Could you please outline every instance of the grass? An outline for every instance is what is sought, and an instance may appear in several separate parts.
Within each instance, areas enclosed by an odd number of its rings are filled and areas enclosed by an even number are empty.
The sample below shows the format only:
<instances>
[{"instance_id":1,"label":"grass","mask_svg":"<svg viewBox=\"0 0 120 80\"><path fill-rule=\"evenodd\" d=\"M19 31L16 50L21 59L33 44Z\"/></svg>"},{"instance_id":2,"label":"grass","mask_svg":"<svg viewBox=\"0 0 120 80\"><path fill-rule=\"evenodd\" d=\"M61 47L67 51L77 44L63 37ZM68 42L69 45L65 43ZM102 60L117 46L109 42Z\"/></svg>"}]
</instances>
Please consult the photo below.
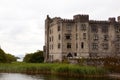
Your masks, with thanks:
<instances>
[{"instance_id":1,"label":"grass","mask_svg":"<svg viewBox=\"0 0 120 80\"><path fill-rule=\"evenodd\" d=\"M41 74L39 73L46 74L56 74L60 75L73 76L85 76L89 75L87 76L93 75L91 76L99 75L103 75L107 72L103 69L102 68L98 68L89 66L82 66L70 64L66 64L50 63L9 63L11 64L5 63L0 63L0 72L5 72L12 73L10 72L15 73L21 73L36 74Z\"/></svg>"}]
</instances>

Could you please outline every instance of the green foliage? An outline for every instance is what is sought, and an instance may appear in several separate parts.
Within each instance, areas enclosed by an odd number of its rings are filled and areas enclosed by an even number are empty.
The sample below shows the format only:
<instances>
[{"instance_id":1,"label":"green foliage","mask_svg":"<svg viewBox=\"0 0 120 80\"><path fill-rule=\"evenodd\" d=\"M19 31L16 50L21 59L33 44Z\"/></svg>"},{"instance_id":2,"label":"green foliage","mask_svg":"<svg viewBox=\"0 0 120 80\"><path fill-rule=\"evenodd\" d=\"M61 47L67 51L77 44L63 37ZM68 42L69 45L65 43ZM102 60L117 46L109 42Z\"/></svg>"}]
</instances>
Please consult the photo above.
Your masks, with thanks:
<instances>
[{"instance_id":1,"label":"green foliage","mask_svg":"<svg viewBox=\"0 0 120 80\"><path fill-rule=\"evenodd\" d=\"M6 54L0 47L0 63L9 63L17 61L17 59L14 55L8 54Z\"/></svg>"},{"instance_id":2,"label":"green foliage","mask_svg":"<svg viewBox=\"0 0 120 80\"><path fill-rule=\"evenodd\" d=\"M7 61L6 58L5 53L0 47L0 63L3 63Z\"/></svg>"},{"instance_id":3,"label":"green foliage","mask_svg":"<svg viewBox=\"0 0 120 80\"><path fill-rule=\"evenodd\" d=\"M40 64L36 63L13 63L9 64L7 63L5 64L0 64L0 72L17 72L21 73L36 74L42 73L49 74L63 75L68 76L86 76L93 75L95 77L97 75L102 75L106 74L104 69L103 68L99 68L88 66L83 66L68 64L61 64L51 63L53 64L47 63L38 63Z\"/></svg>"},{"instance_id":4,"label":"green foliage","mask_svg":"<svg viewBox=\"0 0 120 80\"><path fill-rule=\"evenodd\" d=\"M23 60L24 62L35 63L42 63L44 60L43 53L44 52L39 50L33 53L27 54L26 54Z\"/></svg>"},{"instance_id":5,"label":"green foliage","mask_svg":"<svg viewBox=\"0 0 120 80\"><path fill-rule=\"evenodd\" d=\"M17 58L13 55L9 54L5 54L6 58L6 59L8 63L15 62L17 61Z\"/></svg>"},{"instance_id":6,"label":"green foliage","mask_svg":"<svg viewBox=\"0 0 120 80\"><path fill-rule=\"evenodd\" d=\"M33 54L32 53L30 54L26 54L23 60L23 61L28 63L29 61L30 63L30 60Z\"/></svg>"}]
</instances>

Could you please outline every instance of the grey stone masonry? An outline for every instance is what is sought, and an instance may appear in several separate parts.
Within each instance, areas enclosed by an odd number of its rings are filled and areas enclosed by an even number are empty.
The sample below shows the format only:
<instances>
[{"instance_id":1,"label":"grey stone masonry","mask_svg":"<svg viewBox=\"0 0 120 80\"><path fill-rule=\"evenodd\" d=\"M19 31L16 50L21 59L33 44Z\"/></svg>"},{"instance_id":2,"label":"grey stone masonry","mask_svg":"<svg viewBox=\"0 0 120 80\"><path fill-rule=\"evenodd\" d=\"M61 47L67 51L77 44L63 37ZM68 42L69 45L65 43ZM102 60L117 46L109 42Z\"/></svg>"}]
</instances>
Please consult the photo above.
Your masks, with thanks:
<instances>
[{"instance_id":1,"label":"grey stone masonry","mask_svg":"<svg viewBox=\"0 0 120 80\"><path fill-rule=\"evenodd\" d=\"M61 61L65 59L72 58L78 58L85 57L83 58L92 57L101 57L116 56L120 56L120 17L119 15L116 22L116 18L112 17L105 21L91 20L89 20L89 15L82 14L84 15L78 14L80 15L75 15L74 14L73 19L63 19L59 17L50 18L48 14L47 17L45 21L45 42L44 51L45 61L48 62L57 61Z\"/></svg>"}]
</instances>

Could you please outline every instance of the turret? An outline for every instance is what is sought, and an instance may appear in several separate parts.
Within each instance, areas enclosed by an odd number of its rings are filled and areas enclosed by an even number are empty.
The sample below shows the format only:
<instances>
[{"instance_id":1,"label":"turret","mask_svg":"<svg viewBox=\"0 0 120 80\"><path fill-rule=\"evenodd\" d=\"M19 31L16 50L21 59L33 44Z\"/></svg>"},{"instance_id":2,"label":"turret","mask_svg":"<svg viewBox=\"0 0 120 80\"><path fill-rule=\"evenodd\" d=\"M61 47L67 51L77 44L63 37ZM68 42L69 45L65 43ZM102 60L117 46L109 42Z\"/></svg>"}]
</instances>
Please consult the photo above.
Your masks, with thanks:
<instances>
[{"instance_id":1,"label":"turret","mask_svg":"<svg viewBox=\"0 0 120 80\"><path fill-rule=\"evenodd\" d=\"M45 62L49 59L49 28L51 19L48 14L45 21L45 48L44 46L45 51L44 49Z\"/></svg>"},{"instance_id":2,"label":"turret","mask_svg":"<svg viewBox=\"0 0 120 80\"><path fill-rule=\"evenodd\" d=\"M89 15L82 15L78 14L80 15L76 15L73 17L76 22L80 21L81 22L88 22L89 20Z\"/></svg>"}]
</instances>

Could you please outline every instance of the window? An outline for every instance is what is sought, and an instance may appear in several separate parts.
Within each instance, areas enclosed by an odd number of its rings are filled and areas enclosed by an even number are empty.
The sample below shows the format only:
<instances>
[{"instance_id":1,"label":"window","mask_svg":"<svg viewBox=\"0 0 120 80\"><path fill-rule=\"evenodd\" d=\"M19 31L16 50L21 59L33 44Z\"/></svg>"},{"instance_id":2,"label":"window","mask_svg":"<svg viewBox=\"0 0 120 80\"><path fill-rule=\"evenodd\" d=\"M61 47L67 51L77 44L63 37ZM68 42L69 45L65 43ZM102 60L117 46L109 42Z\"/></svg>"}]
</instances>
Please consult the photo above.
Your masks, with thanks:
<instances>
[{"instance_id":1,"label":"window","mask_svg":"<svg viewBox=\"0 0 120 80\"><path fill-rule=\"evenodd\" d=\"M97 34L96 34L94 35L93 36L93 40L95 41L99 39L97 38L99 38Z\"/></svg>"},{"instance_id":2,"label":"window","mask_svg":"<svg viewBox=\"0 0 120 80\"><path fill-rule=\"evenodd\" d=\"M52 35L52 40L53 42L54 38Z\"/></svg>"},{"instance_id":3,"label":"window","mask_svg":"<svg viewBox=\"0 0 120 80\"><path fill-rule=\"evenodd\" d=\"M96 43L92 43L92 49L94 50L98 50L98 44Z\"/></svg>"},{"instance_id":4,"label":"window","mask_svg":"<svg viewBox=\"0 0 120 80\"><path fill-rule=\"evenodd\" d=\"M58 43L58 49L60 49L60 43Z\"/></svg>"},{"instance_id":5,"label":"window","mask_svg":"<svg viewBox=\"0 0 120 80\"><path fill-rule=\"evenodd\" d=\"M102 26L102 32L104 33L108 32L108 26Z\"/></svg>"},{"instance_id":6,"label":"window","mask_svg":"<svg viewBox=\"0 0 120 80\"><path fill-rule=\"evenodd\" d=\"M58 25L58 31L60 31L60 25Z\"/></svg>"},{"instance_id":7,"label":"window","mask_svg":"<svg viewBox=\"0 0 120 80\"><path fill-rule=\"evenodd\" d=\"M109 36L108 35L104 35L104 41L108 41Z\"/></svg>"},{"instance_id":8,"label":"window","mask_svg":"<svg viewBox=\"0 0 120 80\"><path fill-rule=\"evenodd\" d=\"M91 32L98 32L98 27L94 25L92 26L91 27Z\"/></svg>"},{"instance_id":9,"label":"window","mask_svg":"<svg viewBox=\"0 0 120 80\"><path fill-rule=\"evenodd\" d=\"M83 39L86 39L86 33L83 33Z\"/></svg>"},{"instance_id":10,"label":"window","mask_svg":"<svg viewBox=\"0 0 120 80\"><path fill-rule=\"evenodd\" d=\"M61 38L60 33L58 36L58 40L62 39Z\"/></svg>"},{"instance_id":11,"label":"window","mask_svg":"<svg viewBox=\"0 0 120 80\"><path fill-rule=\"evenodd\" d=\"M75 58L77 55L77 53L74 53Z\"/></svg>"},{"instance_id":12,"label":"window","mask_svg":"<svg viewBox=\"0 0 120 80\"><path fill-rule=\"evenodd\" d=\"M86 24L81 24L81 30L84 31L86 30Z\"/></svg>"},{"instance_id":13,"label":"window","mask_svg":"<svg viewBox=\"0 0 120 80\"><path fill-rule=\"evenodd\" d=\"M82 41L81 43L81 49L85 48L84 47L84 43Z\"/></svg>"},{"instance_id":14,"label":"window","mask_svg":"<svg viewBox=\"0 0 120 80\"><path fill-rule=\"evenodd\" d=\"M67 24L66 26L66 30L71 31L72 29L72 28L71 24Z\"/></svg>"},{"instance_id":15,"label":"window","mask_svg":"<svg viewBox=\"0 0 120 80\"><path fill-rule=\"evenodd\" d=\"M69 40L71 39L71 34L66 34L65 37L68 41Z\"/></svg>"},{"instance_id":16,"label":"window","mask_svg":"<svg viewBox=\"0 0 120 80\"><path fill-rule=\"evenodd\" d=\"M78 43L76 43L76 50L78 47Z\"/></svg>"},{"instance_id":17,"label":"window","mask_svg":"<svg viewBox=\"0 0 120 80\"><path fill-rule=\"evenodd\" d=\"M71 43L67 43L67 48L71 48Z\"/></svg>"},{"instance_id":18,"label":"window","mask_svg":"<svg viewBox=\"0 0 120 80\"><path fill-rule=\"evenodd\" d=\"M78 34L76 32L76 40L78 40Z\"/></svg>"},{"instance_id":19,"label":"window","mask_svg":"<svg viewBox=\"0 0 120 80\"><path fill-rule=\"evenodd\" d=\"M108 46L109 48L108 43L103 43L103 48L104 50L108 50Z\"/></svg>"},{"instance_id":20,"label":"window","mask_svg":"<svg viewBox=\"0 0 120 80\"><path fill-rule=\"evenodd\" d=\"M51 42L51 37L49 37L49 41Z\"/></svg>"},{"instance_id":21,"label":"window","mask_svg":"<svg viewBox=\"0 0 120 80\"><path fill-rule=\"evenodd\" d=\"M116 35L116 41L120 41L120 35Z\"/></svg>"}]
</instances>

